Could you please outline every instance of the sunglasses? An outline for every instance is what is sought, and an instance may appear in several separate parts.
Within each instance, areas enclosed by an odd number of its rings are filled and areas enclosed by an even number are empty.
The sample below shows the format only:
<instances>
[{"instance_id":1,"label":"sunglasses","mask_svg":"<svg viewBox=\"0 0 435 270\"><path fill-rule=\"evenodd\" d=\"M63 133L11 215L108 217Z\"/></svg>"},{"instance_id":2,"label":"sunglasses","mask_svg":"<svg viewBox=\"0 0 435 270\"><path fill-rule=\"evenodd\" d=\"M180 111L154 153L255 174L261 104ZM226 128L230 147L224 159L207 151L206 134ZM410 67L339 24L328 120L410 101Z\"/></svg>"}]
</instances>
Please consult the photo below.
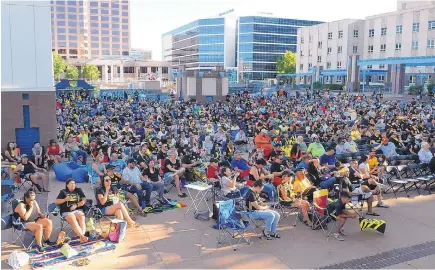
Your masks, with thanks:
<instances>
[{"instance_id":1,"label":"sunglasses","mask_svg":"<svg viewBox=\"0 0 435 270\"><path fill-rule=\"evenodd\" d=\"M111 182L111 179L104 179L105 182Z\"/></svg>"}]
</instances>

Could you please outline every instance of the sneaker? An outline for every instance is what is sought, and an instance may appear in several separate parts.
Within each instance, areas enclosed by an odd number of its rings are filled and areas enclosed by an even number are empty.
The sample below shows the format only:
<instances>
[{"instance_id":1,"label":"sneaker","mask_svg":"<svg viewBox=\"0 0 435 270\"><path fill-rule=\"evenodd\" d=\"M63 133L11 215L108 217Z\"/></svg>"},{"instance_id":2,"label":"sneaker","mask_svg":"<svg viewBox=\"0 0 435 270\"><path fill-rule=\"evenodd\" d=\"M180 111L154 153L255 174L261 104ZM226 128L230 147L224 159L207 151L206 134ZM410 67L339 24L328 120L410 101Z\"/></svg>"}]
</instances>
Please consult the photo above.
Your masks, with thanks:
<instances>
[{"instance_id":1,"label":"sneaker","mask_svg":"<svg viewBox=\"0 0 435 270\"><path fill-rule=\"evenodd\" d=\"M334 233L333 235L335 239L337 239L339 241L344 241L344 238L338 233Z\"/></svg>"},{"instance_id":2,"label":"sneaker","mask_svg":"<svg viewBox=\"0 0 435 270\"><path fill-rule=\"evenodd\" d=\"M378 202L376 206L377 207L385 208L389 208L390 207L383 202L378 203L380 202Z\"/></svg>"},{"instance_id":3,"label":"sneaker","mask_svg":"<svg viewBox=\"0 0 435 270\"><path fill-rule=\"evenodd\" d=\"M36 248L37 253L45 253L45 248L41 245L40 247L39 244Z\"/></svg>"},{"instance_id":4,"label":"sneaker","mask_svg":"<svg viewBox=\"0 0 435 270\"><path fill-rule=\"evenodd\" d=\"M53 242L49 240L43 242L43 246L48 247L57 245L56 244L56 242Z\"/></svg>"},{"instance_id":5,"label":"sneaker","mask_svg":"<svg viewBox=\"0 0 435 270\"><path fill-rule=\"evenodd\" d=\"M342 228L339 233L340 234L343 236L347 236L347 235Z\"/></svg>"}]
</instances>

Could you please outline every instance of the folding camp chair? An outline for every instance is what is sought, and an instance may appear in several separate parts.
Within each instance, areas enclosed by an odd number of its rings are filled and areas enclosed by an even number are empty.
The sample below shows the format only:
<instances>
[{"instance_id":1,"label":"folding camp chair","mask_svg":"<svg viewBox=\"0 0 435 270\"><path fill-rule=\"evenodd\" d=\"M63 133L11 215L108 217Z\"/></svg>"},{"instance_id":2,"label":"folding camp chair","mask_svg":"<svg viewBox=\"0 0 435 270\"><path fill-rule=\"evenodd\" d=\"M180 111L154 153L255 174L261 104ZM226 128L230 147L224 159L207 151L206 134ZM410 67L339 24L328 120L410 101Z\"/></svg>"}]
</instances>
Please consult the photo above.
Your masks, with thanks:
<instances>
[{"instance_id":1,"label":"folding camp chair","mask_svg":"<svg viewBox=\"0 0 435 270\"><path fill-rule=\"evenodd\" d=\"M2 179L1 182L1 198L2 206L7 205L11 205L16 193L17 189L12 179ZM8 211L10 210L8 207Z\"/></svg>"},{"instance_id":2,"label":"folding camp chair","mask_svg":"<svg viewBox=\"0 0 435 270\"><path fill-rule=\"evenodd\" d=\"M397 165L398 174L400 179L407 182L407 184L409 185L405 186L405 191L409 197L408 193L412 187L416 187L415 188L419 195L421 195L420 192L420 190L418 184L421 181L412 177L412 170L408 169L408 166L406 165L399 165L398 167Z\"/></svg>"},{"instance_id":3,"label":"folding camp chair","mask_svg":"<svg viewBox=\"0 0 435 270\"><path fill-rule=\"evenodd\" d=\"M385 191L386 194L390 189L394 193L396 200L397 198L397 193L402 189L404 190L408 198L409 197L408 192L406 188L408 181L401 179L400 174L397 167L395 166L387 166L386 169L388 175L384 175L384 179L386 180L389 185L389 186ZM399 188L394 188L397 186Z\"/></svg>"},{"instance_id":4,"label":"folding camp chair","mask_svg":"<svg viewBox=\"0 0 435 270\"><path fill-rule=\"evenodd\" d=\"M312 221L312 229L321 228L325 236L328 238L330 237L331 233L336 227L336 218L333 214L329 212L327 208L328 198L328 189L321 189L323 190L318 190L313 193ZM328 223L332 225L328 229Z\"/></svg>"},{"instance_id":5,"label":"folding camp chair","mask_svg":"<svg viewBox=\"0 0 435 270\"><path fill-rule=\"evenodd\" d=\"M67 222L65 218L60 215L60 211L59 206L54 203L52 203L48 205L47 209L51 216L59 216L61 222L60 231L65 231L68 236L73 230L71 225ZM84 207L84 212L86 216L86 214L92 206L93 201L89 199L88 199ZM69 230L64 230L69 227Z\"/></svg>"},{"instance_id":6,"label":"folding camp chair","mask_svg":"<svg viewBox=\"0 0 435 270\"><path fill-rule=\"evenodd\" d=\"M217 239L218 243L217 248L225 242L228 242L235 252L237 244L238 246L243 240L250 245L250 239L245 238L245 234L248 229L252 227L251 224L252 220L246 221L241 220L243 219L239 219L235 216L236 214L241 215L248 213L246 212L237 212L235 209L235 200L228 200L224 201L219 201L219 215L217 223L219 234ZM235 238L240 237L235 245L230 240Z\"/></svg>"}]
</instances>

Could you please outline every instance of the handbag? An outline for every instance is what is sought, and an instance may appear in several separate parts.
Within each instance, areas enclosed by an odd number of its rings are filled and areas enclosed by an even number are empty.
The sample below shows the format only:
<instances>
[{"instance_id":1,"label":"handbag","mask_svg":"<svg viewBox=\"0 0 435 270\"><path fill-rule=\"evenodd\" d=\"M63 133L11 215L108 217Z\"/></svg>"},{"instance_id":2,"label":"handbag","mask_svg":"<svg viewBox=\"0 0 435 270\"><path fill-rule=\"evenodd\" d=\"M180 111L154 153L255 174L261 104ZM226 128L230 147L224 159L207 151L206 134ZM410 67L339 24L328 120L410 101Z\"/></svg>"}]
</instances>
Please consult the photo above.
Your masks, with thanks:
<instances>
[{"instance_id":1,"label":"handbag","mask_svg":"<svg viewBox=\"0 0 435 270\"><path fill-rule=\"evenodd\" d=\"M111 221L110 228L108 236L109 240L116 243L119 243L124 241L126 233L127 225L126 221L118 219L115 219Z\"/></svg>"},{"instance_id":2,"label":"handbag","mask_svg":"<svg viewBox=\"0 0 435 270\"><path fill-rule=\"evenodd\" d=\"M13 251L13 252L9 254L7 264L13 268L14 269L19 269L29 264L30 257L27 253L20 251Z\"/></svg>"}]
</instances>

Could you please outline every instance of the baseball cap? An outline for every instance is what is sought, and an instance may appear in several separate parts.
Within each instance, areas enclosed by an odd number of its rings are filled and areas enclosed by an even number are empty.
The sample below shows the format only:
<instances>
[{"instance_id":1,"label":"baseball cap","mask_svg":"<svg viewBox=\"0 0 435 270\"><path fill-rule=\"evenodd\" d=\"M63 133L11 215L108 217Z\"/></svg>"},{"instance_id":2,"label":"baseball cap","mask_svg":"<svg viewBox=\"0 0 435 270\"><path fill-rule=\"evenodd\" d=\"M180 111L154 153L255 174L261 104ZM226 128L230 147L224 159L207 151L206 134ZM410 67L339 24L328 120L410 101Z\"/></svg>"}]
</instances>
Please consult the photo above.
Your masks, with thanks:
<instances>
[{"instance_id":1,"label":"baseball cap","mask_svg":"<svg viewBox=\"0 0 435 270\"><path fill-rule=\"evenodd\" d=\"M127 164L132 163L136 163L135 159L131 158L127 160Z\"/></svg>"},{"instance_id":2,"label":"baseball cap","mask_svg":"<svg viewBox=\"0 0 435 270\"><path fill-rule=\"evenodd\" d=\"M29 157L28 156L27 154L22 154L21 157L21 159L25 157Z\"/></svg>"},{"instance_id":3,"label":"baseball cap","mask_svg":"<svg viewBox=\"0 0 435 270\"><path fill-rule=\"evenodd\" d=\"M382 143L388 143L389 141L389 139L387 138L383 138L382 141Z\"/></svg>"},{"instance_id":4,"label":"baseball cap","mask_svg":"<svg viewBox=\"0 0 435 270\"><path fill-rule=\"evenodd\" d=\"M263 129L262 128L261 133L266 134L269 132L265 129Z\"/></svg>"},{"instance_id":5,"label":"baseball cap","mask_svg":"<svg viewBox=\"0 0 435 270\"><path fill-rule=\"evenodd\" d=\"M106 165L106 169L109 170L111 170L117 167L111 164L107 164L109 165Z\"/></svg>"}]
</instances>

